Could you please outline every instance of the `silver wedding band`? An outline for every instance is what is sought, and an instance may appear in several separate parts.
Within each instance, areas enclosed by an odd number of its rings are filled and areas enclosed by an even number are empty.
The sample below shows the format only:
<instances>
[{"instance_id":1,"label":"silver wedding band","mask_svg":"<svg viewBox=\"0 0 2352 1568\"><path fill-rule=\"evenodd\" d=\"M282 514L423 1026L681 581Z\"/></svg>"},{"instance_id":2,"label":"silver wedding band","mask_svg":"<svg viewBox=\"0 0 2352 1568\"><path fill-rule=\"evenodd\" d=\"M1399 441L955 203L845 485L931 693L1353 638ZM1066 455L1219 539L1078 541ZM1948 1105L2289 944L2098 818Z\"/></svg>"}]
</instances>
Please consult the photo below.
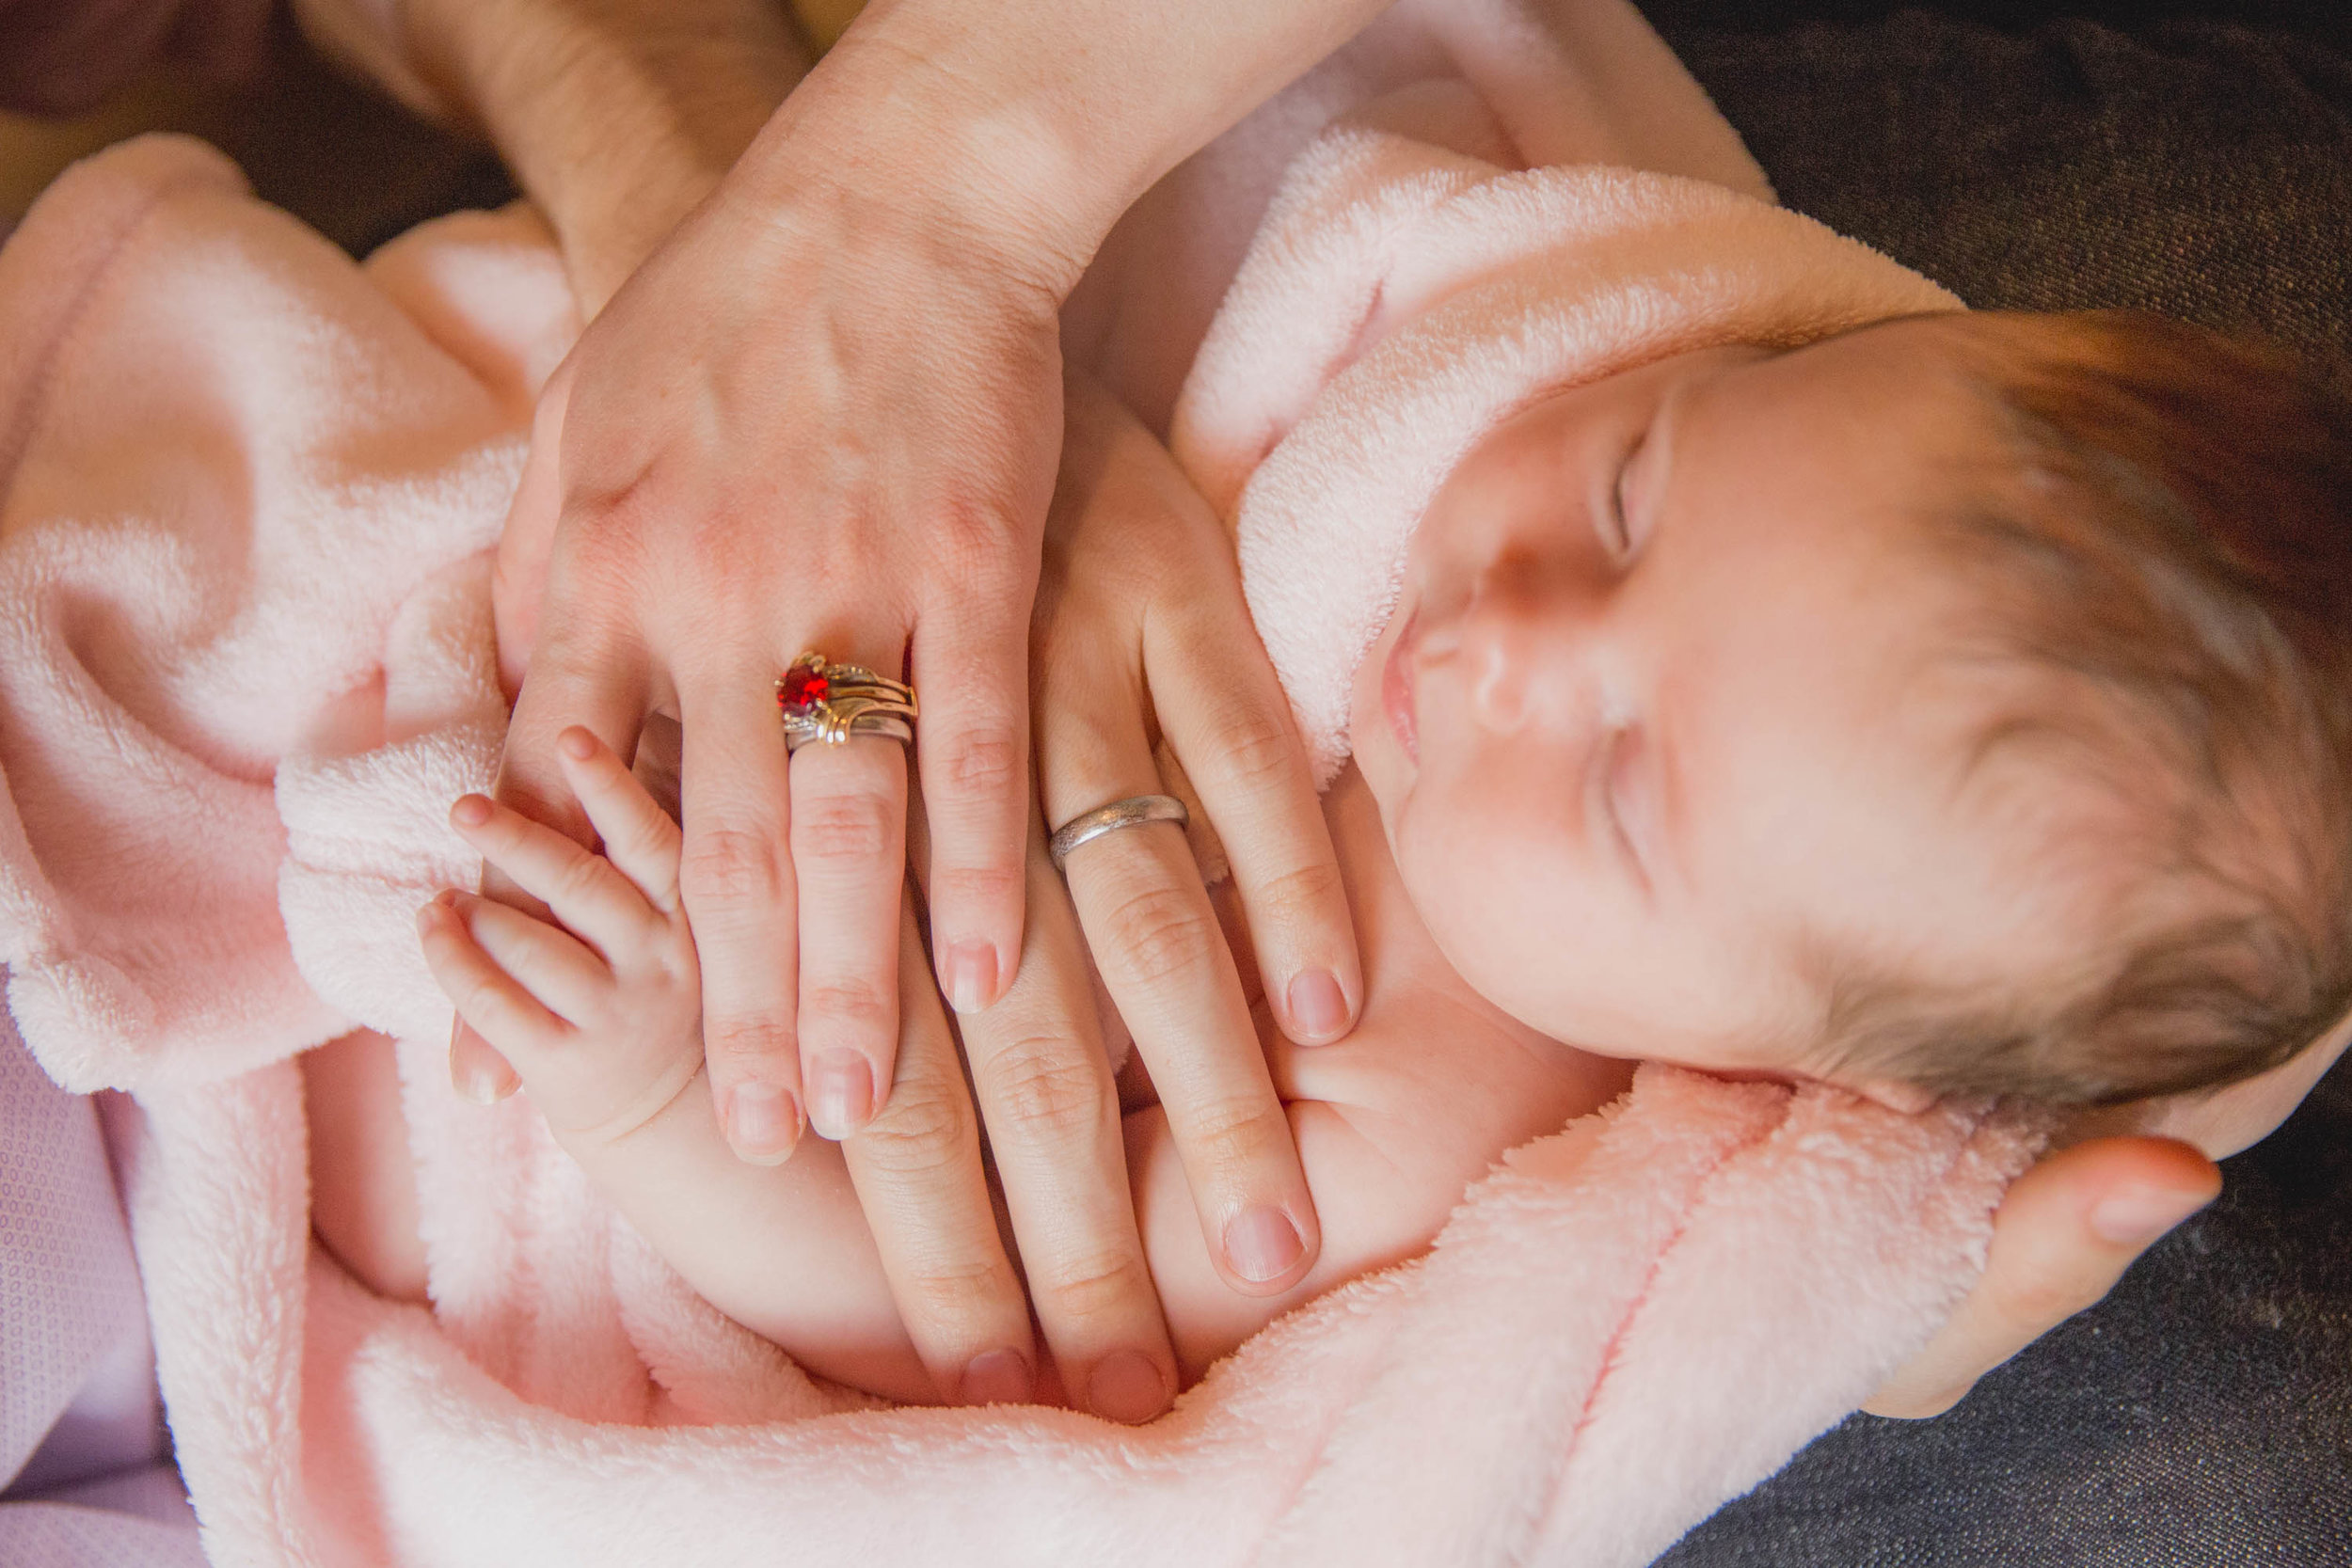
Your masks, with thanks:
<instances>
[{"instance_id":1,"label":"silver wedding band","mask_svg":"<svg viewBox=\"0 0 2352 1568\"><path fill-rule=\"evenodd\" d=\"M1057 869L1062 868L1073 850L1090 840L1122 829L1153 822L1171 822L1181 827L1188 823L1189 813L1182 800L1168 795L1145 795L1121 800L1080 815L1053 832L1048 849Z\"/></svg>"}]
</instances>

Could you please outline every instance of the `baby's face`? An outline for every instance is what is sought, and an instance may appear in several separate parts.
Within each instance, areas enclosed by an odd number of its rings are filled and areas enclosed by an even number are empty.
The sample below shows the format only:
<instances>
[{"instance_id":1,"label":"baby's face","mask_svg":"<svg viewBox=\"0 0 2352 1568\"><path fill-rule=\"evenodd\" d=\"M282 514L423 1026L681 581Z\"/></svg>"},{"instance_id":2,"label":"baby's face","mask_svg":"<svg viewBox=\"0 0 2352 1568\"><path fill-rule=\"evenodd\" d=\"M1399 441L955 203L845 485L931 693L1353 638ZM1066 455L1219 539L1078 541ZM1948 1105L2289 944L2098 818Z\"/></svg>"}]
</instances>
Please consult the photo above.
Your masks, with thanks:
<instances>
[{"instance_id":1,"label":"baby's face","mask_svg":"<svg viewBox=\"0 0 2352 1568\"><path fill-rule=\"evenodd\" d=\"M1825 1017L1821 953L1866 952L1959 982L2013 973L2063 937L2064 911L2024 909L2003 884L2020 866L1993 813L1968 809L1963 752L1988 696L1939 653L1968 607L1919 544L1917 517L1984 441L1964 393L1938 372L1933 323L1899 324L1777 356L1746 348L1692 353L1544 399L1492 432L1451 474L1416 534L1397 612L1356 676L1352 741L1408 891L1440 947L1470 984L1525 1023L1580 1047L1732 1071L1805 1073Z\"/></svg>"}]
</instances>

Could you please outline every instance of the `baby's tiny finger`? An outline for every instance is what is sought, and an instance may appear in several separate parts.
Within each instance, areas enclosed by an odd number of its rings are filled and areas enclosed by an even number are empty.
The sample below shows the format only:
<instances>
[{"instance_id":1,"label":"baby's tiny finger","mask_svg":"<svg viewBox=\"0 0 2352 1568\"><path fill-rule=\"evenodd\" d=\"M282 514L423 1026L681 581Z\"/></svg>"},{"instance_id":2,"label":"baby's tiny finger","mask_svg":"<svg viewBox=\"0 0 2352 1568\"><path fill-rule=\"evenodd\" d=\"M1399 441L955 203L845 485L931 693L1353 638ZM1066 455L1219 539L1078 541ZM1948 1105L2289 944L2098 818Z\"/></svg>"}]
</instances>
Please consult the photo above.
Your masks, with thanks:
<instances>
[{"instance_id":1,"label":"baby's tiny finger","mask_svg":"<svg viewBox=\"0 0 2352 1568\"><path fill-rule=\"evenodd\" d=\"M574 726L558 737L558 751L565 776L603 843L604 854L656 911L671 915L678 910L678 863L682 839L679 828L618 756L585 726Z\"/></svg>"},{"instance_id":2,"label":"baby's tiny finger","mask_svg":"<svg viewBox=\"0 0 2352 1568\"><path fill-rule=\"evenodd\" d=\"M558 1044L569 1029L484 952L451 903L438 899L419 910L419 935L429 970L464 1022L486 1042L507 1055L528 1056Z\"/></svg>"},{"instance_id":3,"label":"baby's tiny finger","mask_svg":"<svg viewBox=\"0 0 2352 1568\"><path fill-rule=\"evenodd\" d=\"M610 956L639 950L658 935L659 921L637 887L606 859L591 852L570 838L482 795L467 795L453 806L450 819L454 830L496 868L552 912L556 919Z\"/></svg>"},{"instance_id":4,"label":"baby's tiny finger","mask_svg":"<svg viewBox=\"0 0 2352 1568\"><path fill-rule=\"evenodd\" d=\"M604 961L570 935L501 903L460 893L449 907L465 927L477 948L545 1008L576 1026L594 1021L612 992L612 977Z\"/></svg>"}]
</instances>

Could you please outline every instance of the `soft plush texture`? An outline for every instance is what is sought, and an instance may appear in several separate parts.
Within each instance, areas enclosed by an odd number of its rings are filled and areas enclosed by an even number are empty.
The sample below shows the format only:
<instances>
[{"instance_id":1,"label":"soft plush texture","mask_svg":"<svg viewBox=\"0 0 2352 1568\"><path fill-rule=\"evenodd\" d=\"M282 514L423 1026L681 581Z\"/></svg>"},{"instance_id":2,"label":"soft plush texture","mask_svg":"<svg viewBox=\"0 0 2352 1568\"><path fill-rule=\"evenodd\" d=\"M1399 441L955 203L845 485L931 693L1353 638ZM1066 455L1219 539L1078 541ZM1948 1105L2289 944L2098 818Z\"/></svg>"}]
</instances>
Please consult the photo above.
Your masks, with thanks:
<instances>
[{"instance_id":1,"label":"soft plush texture","mask_svg":"<svg viewBox=\"0 0 2352 1568\"><path fill-rule=\"evenodd\" d=\"M1263 1333L1147 1430L1048 1410L893 1410L820 1385L693 1298L597 1200L520 1100L488 1110L459 1103L442 1083L447 1020L413 950L413 906L473 870L440 816L454 793L487 783L500 726L485 574L537 387L576 330L556 257L528 214L450 219L354 268L316 237L251 200L222 159L189 143L125 147L61 182L0 256L0 931L24 1037L60 1084L132 1090L140 1112L122 1171L177 1451L215 1560L227 1562L1642 1562L1846 1411L1931 1333L1979 1269L1993 1204L2032 1149L2029 1127L1973 1105L1906 1118L1848 1097L1645 1069L1623 1103L1516 1152L1472 1193L1428 1258L1340 1290ZM1178 438L1205 486L1234 501L1254 594L1333 562L1312 463L1285 456L1354 433L1413 451L1422 483L1476 428L1545 382L1709 341L1787 341L1946 299L1899 268L1759 201L1670 176L1510 175L1375 128L1341 133L1310 155L1235 293L1237 309L1314 282L1313 213L1339 217L1326 260L1398 308L1280 384L1215 341L1184 394ZM362 1025L399 1038L435 1310L385 1304L359 1288L310 1241L298 1051ZM1427 369L1416 353L1492 347L1501 329L1535 347L1409 429L1357 413ZM1648 311L1582 328L1550 251L1580 180L1622 221L1580 235L1586 271L1621 247L1620 292ZM1378 574L1311 611L1335 635L1382 612ZM1534 221L1482 251L1454 221L1524 200ZM1369 257L1346 240L1359 198L1394 214ZM1403 536L1385 524L1349 546L1379 562ZM1643 293L1630 278L1677 255L1677 285Z\"/></svg>"}]
</instances>

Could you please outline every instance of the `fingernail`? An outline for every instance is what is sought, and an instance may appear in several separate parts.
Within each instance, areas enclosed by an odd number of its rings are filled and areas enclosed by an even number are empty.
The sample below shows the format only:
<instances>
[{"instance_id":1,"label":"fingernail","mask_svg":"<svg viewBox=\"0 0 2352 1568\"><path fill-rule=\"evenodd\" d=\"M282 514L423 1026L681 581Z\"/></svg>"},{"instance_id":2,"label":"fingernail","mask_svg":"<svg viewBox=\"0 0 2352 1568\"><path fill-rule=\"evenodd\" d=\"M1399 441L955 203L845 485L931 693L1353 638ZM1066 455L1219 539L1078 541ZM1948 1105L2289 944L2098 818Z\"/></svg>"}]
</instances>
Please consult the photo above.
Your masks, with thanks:
<instances>
[{"instance_id":1,"label":"fingernail","mask_svg":"<svg viewBox=\"0 0 2352 1568\"><path fill-rule=\"evenodd\" d=\"M596 742L590 733L583 728L572 727L565 730L558 736L558 744L564 752L575 759L584 761L593 755Z\"/></svg>"},{"instance_id":2,"label":"fingernail","mask_svg":"<svg viewBox=\"0 0 2352 1568\"><path fill-rule=\"evenodd\" d=\"M755 1163L779 1163L796 1146L801 1131L800 1111L792 1097L772 1085L751 1084L737 1087L730 1093L726 1109L726 1127L729 1143L740 1158Z\"/></svg>"},{"instance_id":3,"label":"fingernail","mask_svg":"<svg viewBox=\"0 0 2352 1568\"><path fill-rule=\"evenodd\" d=\"M462 1098L474 1104L486 1107L497 1104L519 1086L519 1081L489 1065L481 1063L470 1063L453 1075L453 1086Z\"/></svg>"},{"instance_id":4,"label":"fingernail","mask_svg":"<svg viewBox=\"0 0 2352 1568\"><path fill-rule=\"evenodd\" d=\"M1303 1252L1303 1240L1286 1214L1275 1207L1262 1206L1244 1211L1228 1223L1223 1239L1227 1259L1234 1273L1252 1283L1264 1283L1282 1276L1294 1267Z\"/></svg>"},{"instance_id":5,"label":"fingernail","mask_svg":"<svg viewBox=\"0 0 2352 1568\"><path fill-rule=\"evenodd\" d=\"M491 803L485 797L469 794L459 799L453 807L451 815L454 821L464 826L478 827L487 822L491 815Z\"/></svg>"},{"instance_id":6,"label":"fingernail","mask_svg":"<svg viewBox=\"0 0 2352 1568\"><path fill-rule=\"evenodd\" d=\"M1104 1418L1130 1425L1147 1422L1168 1408L1170 1393L1160 1369L1143 1352L1128 1349L1115 1352L1097 1364L1088 1382L1089 1402L1093 1412Z\"/></svg>"},{"instance_id":7,"label":"fingernail","mask_svg":"<svg viewBox=\"0 0 2352 1568\"><path fill-rule=\"evenodd\" d=\"M1326 970L1311 970L1296 974L1288 988L1286 1001L1294 1037L1302 1043L1321 1043L1336 1037L1347 1027L1347 1007L1344 994L1335 977Z\"/></svg>"},{"instance_id":8,"label":"fingernail","mask_svg":"<svg viewBox=\"0 0 2352 1568\"><path fill-rule=\"evenodd\" d=\"M2206 1194L2172 1188L2143 1186L2123 1189L2099 1201L2090 1212L2088 1222L2094 1233L2114 1246L2144 1246L2212 1201Z\"/></svg>"},{"instance_id":9,"label":"fingernail","mask_svg":"<svg viewBox=\"0 0 2352 1568\"><path fill-rule=\"evenodd\" d=\"M837 1050L823 1053L812 1065L804 1085L808 1095L811 1124L820 1135L838 1141L853 1133L870 1120L873 1111L874 1088L872 1071L866 1058L850 1051Z\"/></svg>"},{"instance_id":10,"label":"fingernail","mask_svg":"<svg viewBox=\"0 0 2352 1568\"><path fill-rule=\"evenodd\" d=\"M981 1012L995 1002L999 965L994 948L986 942L968 941L956 943L947 954L946 989L951 1005L960 1015Z\"/></svg>"},{"instance_id":11,"label":"fingernail","mask_svg":"<svg viewBox=\"0 0 2352 1568\"><path fill-rule=\"evenodd\" d=\"M967 1405L1025 1403L1033 1397L1034 1378L1027 1359L1015 1350L1004 1349L987 1353L972 1360L964 1372L959 1391L959 1402Z\"/></svg>"},{"instance_id":12,"label":"fingernail","mask_svg":"<svg viewBox=\"0 0 2352 1568\"><path fill-rule=\"evenodd\" d=\"M429 934L444 914L446 907L437 898L419 908L416 913L416 922L420 934Z\"/></svg>"}]
</instances>

